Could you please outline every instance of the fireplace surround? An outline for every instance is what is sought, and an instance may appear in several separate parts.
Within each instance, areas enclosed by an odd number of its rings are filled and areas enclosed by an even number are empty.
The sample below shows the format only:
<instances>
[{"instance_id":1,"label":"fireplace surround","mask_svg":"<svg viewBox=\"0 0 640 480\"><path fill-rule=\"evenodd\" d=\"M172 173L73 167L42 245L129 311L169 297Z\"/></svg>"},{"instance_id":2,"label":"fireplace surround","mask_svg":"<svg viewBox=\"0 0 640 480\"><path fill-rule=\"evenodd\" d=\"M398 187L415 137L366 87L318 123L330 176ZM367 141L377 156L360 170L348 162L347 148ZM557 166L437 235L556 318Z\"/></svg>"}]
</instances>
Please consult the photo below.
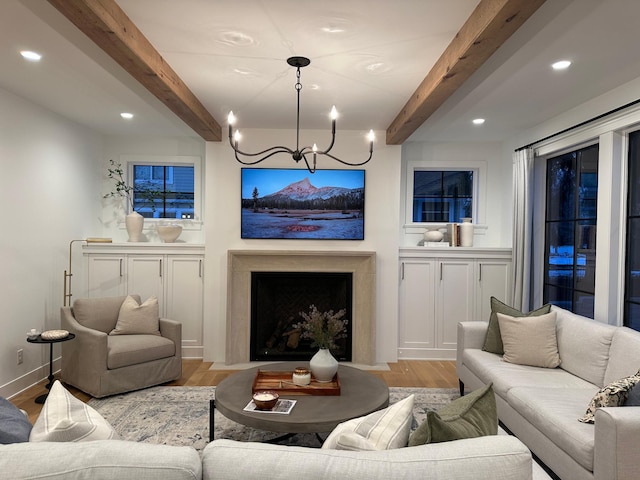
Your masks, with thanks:
<instances>
[{"instance_id":1,"label":"fireplace surround","mask_svg":"<svg viewBox=\"0 0 640 480\"><path fill-rule=\"evenodd\" d=\"M229 250L228 255L226 342L225 364L230 365L238 363L247 363L251 361L250 345L251 325L252 272L343 272L352 274L352 315L350 319L352 331L352 363L371 365L375 364L375 286L376 282L375 265L375 252L363 251L294 251L272 250Z\"/></svg>"}]
</instances>

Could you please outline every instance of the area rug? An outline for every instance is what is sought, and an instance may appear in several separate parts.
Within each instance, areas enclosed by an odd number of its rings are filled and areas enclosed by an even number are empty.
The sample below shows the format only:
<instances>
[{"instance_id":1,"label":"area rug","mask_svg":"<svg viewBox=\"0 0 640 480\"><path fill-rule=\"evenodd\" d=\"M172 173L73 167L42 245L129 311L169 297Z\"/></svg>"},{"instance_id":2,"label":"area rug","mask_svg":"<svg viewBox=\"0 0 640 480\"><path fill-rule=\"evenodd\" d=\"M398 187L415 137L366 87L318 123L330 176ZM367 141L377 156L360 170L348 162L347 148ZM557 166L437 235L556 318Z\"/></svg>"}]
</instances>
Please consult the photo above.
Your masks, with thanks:
<instances>
[{"instance_id":1,"label":"area rug","mask_svg":"<svg viewBox=\"0 0 640 480\"><path fill-rule=\"evenodd\" d=\"M99 412L115 429L123 440L182 446L191 446L200 452L209 441L209 400L215 397L215 387L201 387L155 387L135 392L113 396L102 399L92 399L87 403ZM414 428L425 418L428 411L438 409L460 396L457 389L435 389L390 387L390 403L394 403L412 394L415 394L414 411ZM216 410L214 439L223 438L244 441L266 441L281 435L275 433L262 431L241 425L228 419ZM315 434L297 434L282 443L289 445L319 447L320 443Z\"/></svg>"}]
</instances>

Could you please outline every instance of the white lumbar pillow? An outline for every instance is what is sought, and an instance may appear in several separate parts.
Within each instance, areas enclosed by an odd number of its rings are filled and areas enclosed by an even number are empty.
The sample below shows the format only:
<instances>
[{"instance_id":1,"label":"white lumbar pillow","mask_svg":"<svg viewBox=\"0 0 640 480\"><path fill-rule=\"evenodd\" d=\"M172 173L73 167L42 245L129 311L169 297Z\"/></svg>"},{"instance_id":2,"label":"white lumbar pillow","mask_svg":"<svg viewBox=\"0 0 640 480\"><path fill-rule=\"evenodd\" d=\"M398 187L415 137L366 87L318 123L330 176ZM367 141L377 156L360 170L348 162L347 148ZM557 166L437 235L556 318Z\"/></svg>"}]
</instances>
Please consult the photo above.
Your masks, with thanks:
<instances>
[{"instance_id":1,"label":"white lumbar pillow","mask_svg":"<svg viewBox=\"0 0 640 480\"><path fill-rule=\"evenodd\" d=\"M64 388L60 382L56 380L52 386L42 410L31 431L29 439L30 442L78 442L98 440L118 439L120 438L113 428L98 412L75 397Z\"/></svg>"},{"instance_id":2,"label":"white lumbar pillow","mask_svg":"<svg viewBox=\"0 0 640 480\"><path fill-rule=\"evenodd\" d=\"M340 424L332 431L323 444L321 448L328 449L355 450L384 450L404 447L407 445L413 417L414 394L382 410L377 411L363 417L356 418Z\"/></svg>"}]
</instances>

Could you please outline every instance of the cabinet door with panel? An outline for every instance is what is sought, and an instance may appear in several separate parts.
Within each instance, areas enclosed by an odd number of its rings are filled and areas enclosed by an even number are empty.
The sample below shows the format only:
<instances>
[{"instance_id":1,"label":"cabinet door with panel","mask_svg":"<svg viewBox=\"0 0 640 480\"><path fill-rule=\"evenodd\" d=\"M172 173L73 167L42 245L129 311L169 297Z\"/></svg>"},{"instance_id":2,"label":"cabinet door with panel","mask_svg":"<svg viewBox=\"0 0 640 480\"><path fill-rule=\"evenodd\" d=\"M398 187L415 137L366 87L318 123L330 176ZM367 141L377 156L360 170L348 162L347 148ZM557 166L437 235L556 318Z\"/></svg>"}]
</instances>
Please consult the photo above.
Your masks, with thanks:
<instances>
[{"instance_id":1,"label":"cabinet door with panel","mask_svg":"<svg viewBox=\"0 0 640 480\"><path fill-rule=\"evenodd\" d=\"M160 316L165 316L164 301L164 271L163 256L145 255L133 256L129 255L127 258L127 293L132 294L138 294L143 302L154 294L158 299L160 310Z\"/></svg>"},{"instance_id":2,"label":"cabinet door with panel","mask_svg":"<svg viewBox=\"0 0 640 480\"><path fill-rule=\"evenodd\" d=\"M435 338L435 261L414 261L409 260L401 262L399 301L399 349L402 358L425 358L423 352L428 349L432 349L436 347Z\"/></svg>"},{"instance_id":3,"label":"cabinet door with panel","mask_svg":"<svg viewBox=\"0 0 640 480\"><path fill-rule=\"evenodd\" d=\"M474 315L474 261L445 259L438 262L438 293L436 301L436 339L438 348L449 349L455 349L457 344L457 322L472 320Z\"/></svg>"},{"instance_id":4,"label":"cabinet door with panel","mask_svg":"<svg viewBox=\"0 0 640 480\"><path fill-rule=\"evenodd\" d=\"M186 356L198 356L198 350L203 344L203 320L204 260L202 256L176 256L167 256L167 267L166 280L167 286L165 304L165 316L182 323L182 338Z\"/></svg>"},{"instance_id":5,"label":"cabinet door with panel","mask_svg":"<svg viewBox=\"0 0 640 480\"><path fill-rule=\"evenodd\" d=\"M511 269L511 262L506 260L479 260L476 266L477 270L476 275L477 280L476 293L476 308L474 320L480 320L489 321L491 310L490 297L495 297L502 302L511 305L512 290Z\"/></svg>"},{"instance_id":6,"label":"cabinet door with panel","mask_svg":"<svg viewBox=\"0 0 640 480\"><path fill-rule=\"evenodd\" d=\"M98 297L119 296L127 294L126 271L126 260L124 256L112 255L92 255L88 257L88 280L87 293L88 297Z\"/></svg>"}]
</instances>

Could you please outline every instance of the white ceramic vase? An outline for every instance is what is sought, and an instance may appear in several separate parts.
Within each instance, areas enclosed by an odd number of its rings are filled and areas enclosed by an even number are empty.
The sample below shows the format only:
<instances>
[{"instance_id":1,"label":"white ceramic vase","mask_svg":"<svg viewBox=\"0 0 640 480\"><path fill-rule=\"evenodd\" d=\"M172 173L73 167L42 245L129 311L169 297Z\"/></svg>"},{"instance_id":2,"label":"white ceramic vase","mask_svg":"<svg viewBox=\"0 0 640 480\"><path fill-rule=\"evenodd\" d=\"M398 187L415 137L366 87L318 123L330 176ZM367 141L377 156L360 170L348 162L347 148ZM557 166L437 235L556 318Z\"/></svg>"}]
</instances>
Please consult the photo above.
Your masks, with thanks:
<instances>
[{"instance_id":1,"label":"white ceramic vase","mask_svg":"<svg viewBox=\"0 0 640 480\"><path fill-rule=\"evenodd\" d=\"M125 217L125 224L129 239L130 242L140 242L142 238L142 234L144 223L144 217L138 213L134 211Z\"/></svg>"},{"instance_id":2,"label":"white ceramic vase","mask_svg":"<svg viewBox=\"0 0 640 480\"><path fill-rule=\"evenodd\" d=\"M471 222L471 218L463 218L462 220L463 222L459 225L460 235L460 246L465 247L469 247L473 246L473 242L474 226Z\"/></svg>"},{"instance_id":3,"label":"white ceramic vase","mask_svg":"<svg viewBox=\"0 0 640 480\"><path fill-rule=\"evenodd\" d=\"M323 348L318 351L310 360L310 368L311 372L317 381L323 383L331 382L333 379L338 369L338 361L334 358L329 349Z\"/></svg>"}]
</instances>

